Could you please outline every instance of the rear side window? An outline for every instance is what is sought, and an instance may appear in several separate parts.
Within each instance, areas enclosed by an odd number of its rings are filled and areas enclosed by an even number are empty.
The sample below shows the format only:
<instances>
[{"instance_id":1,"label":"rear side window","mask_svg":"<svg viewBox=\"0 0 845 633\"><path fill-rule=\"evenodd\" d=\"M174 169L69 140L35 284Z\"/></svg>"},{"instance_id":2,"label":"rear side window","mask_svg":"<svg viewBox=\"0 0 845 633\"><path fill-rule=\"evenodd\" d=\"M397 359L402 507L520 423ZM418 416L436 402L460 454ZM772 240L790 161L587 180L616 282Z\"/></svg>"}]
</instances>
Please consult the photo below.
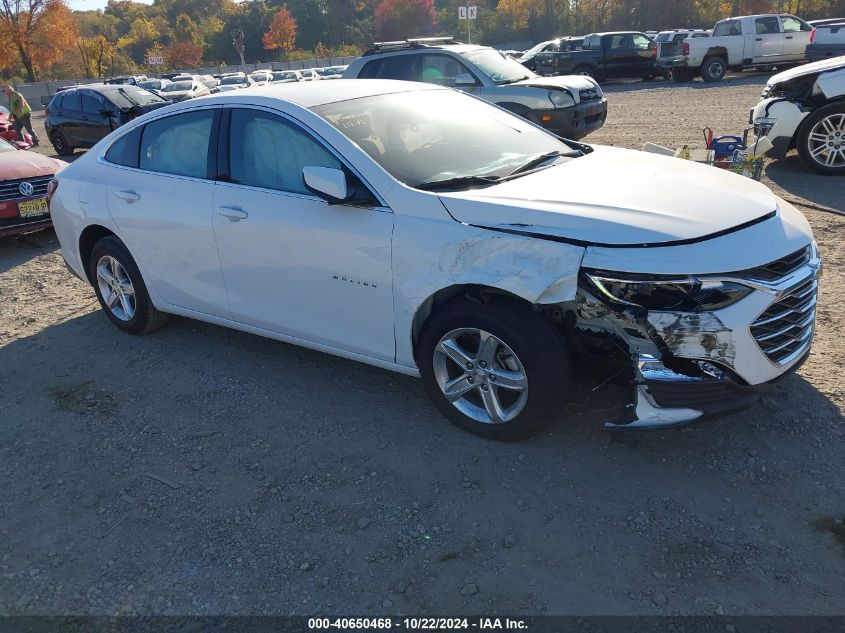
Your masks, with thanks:
<instances>
[{"instance_id":1,"label":"rear side window","mask_svg":"<svg viewBox=\"0 0 845 633\"><path fill-rule=\"evenodd\" d=\"M129 133L124 135L112 144L105 154L105 159L111 163L124 166L137 168L139 163L139 143L141 136L142 128L138 127Z\"/></svg>"},{"instance_id":2,"label":"rear side window","mask_svg":"<svg viewBox=\"0 0 845 633\"><path fill-rule=\"evenodd\" d=\"M413 55L398 55L371 61L365 65L360 74L360 78L381 79L390 79L414 81L420 81L420 71L417 62L419 56Z\"/></svg>"},{"instance_id":3,"label":"rear side window","mask_svg":"<svg viewBox=\"0 0 845 633\"><path fill-rule=\"evenodd\" d=\"M142 134L139 167L150 171L204 179L209 177L209 152L211 144L211 137L216 110L203 110L179 114L150 122L145 126Z\"/></svg>"},{"instance_id":4,"label":"rear side window","mask_svg":"<svg viewBox=\"0 0 845 633\"><path fill-rule=\"evenodd\" d=\"M79 91L68 91L64 96L62 103L62 110L68 110L81 111L82 107L82 100Z\"/></svg>"}]
</instances>

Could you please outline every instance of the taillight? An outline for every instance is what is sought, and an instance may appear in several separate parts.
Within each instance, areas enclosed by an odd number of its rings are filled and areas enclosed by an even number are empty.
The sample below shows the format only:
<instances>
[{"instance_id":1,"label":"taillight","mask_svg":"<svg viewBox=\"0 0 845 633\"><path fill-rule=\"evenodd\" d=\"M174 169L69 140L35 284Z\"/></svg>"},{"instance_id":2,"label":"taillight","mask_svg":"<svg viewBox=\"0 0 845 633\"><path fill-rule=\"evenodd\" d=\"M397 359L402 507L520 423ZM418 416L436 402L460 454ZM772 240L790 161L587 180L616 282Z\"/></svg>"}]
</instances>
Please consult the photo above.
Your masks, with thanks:
<instances>
[{"instance_id":1,"label":"taillight","mask_svg":"<svg viewBox=\"0 0 845 633\"><path fill-rule=\"evenodd\" d=\"M809 40L811 44L814 42L814 38L816 33L816 28L813 28L811 32L810 39L811 40Z\"/></svg>"},{"instance_id":2,"label":"taillight","mask_svg":"<svg viewBox=\"0 0 845 633\"><path fill-rule=\"evenodd\" d=\"M48 184L47 191L47 196L46 194L48 206L49 206L50 202L58 187L58 182L55 178L50 180Z\"/></svg>"},{"instance_id":3,"label":"taillight","mask_svg":"<svg viewBox=\"0 0 845 633\"><path fill-rule=\"evenodd\" d=\"M681 49L683 57L684 56L688 56L689 54L690 49L689 44L688 42L683 42L682 45Z\"/></svg>"}]
</instances>

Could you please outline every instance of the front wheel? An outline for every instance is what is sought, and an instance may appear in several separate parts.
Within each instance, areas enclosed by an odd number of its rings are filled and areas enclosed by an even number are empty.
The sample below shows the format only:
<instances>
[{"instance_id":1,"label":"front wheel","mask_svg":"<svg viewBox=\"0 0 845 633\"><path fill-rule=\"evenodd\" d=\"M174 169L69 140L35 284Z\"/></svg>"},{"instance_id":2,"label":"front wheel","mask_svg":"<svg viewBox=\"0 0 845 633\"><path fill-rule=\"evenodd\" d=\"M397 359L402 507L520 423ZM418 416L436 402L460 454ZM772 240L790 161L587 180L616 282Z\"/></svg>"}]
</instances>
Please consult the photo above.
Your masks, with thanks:
<instances>
[{"instance_id":1,"label":"front wheel","mask_svg":"<svg viewBox=\"0 0 845 633\"><path fill-rule=\"evenodd\" d=\"M89 271L99 303L111 322L124 332L131 334L140 334L149 332L159 328L166 322L168 315L157 310L153 305L137 265L122 242L114 236L108 236L99 240L94 246L89 263Z\"/></svg>"},{"instance_id":2,"label":"front wheel","mask_svg":"<svg viewBox=\"0 0 845 633\"><path fill-rule=\"evenodd\" d=\"M700 69L700 73L703 80L708 83L720 82L724 77L727 71L727 66L725 61L722 57L706 57Z\"/></svg>"},{"instance_id":3,"label":"front wheel","mask_svg":"<svg viewBox=\"0 0 845 633\"><path fill-rule=\"evenodd\" d=\"M826 175L845 175L845 103L833 103L819 109L807 117L802 126L798 136L797 143L799 153L804 163L816 172Z\"/></svg>"},{"instance_id":4,"label":"front wheel","mask_svg":"<svg viewBox=\"0 0 845 633\"><path fill-rule=\"evenodd\" d=\"M421 333L418 346L418 363L426 391L443 414L458 427L481 436L504 441L518 441L534 435L544 428L563 407L570 380L570 366L565 344L561 336L542 315L525 306L505 298L496 298L483 305L459 298L446 303L432 314Z\"/></svg>"}]
</instances>

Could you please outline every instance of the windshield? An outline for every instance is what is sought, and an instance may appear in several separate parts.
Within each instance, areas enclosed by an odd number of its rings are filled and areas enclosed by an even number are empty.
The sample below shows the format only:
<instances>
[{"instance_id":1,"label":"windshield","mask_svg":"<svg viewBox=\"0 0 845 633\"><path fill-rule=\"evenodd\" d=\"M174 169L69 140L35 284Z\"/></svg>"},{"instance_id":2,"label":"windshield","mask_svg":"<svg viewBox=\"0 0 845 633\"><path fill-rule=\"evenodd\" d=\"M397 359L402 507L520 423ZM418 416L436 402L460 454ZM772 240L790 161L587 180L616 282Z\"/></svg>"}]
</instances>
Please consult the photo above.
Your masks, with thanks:
<instances>
[{"instance_id":1,"label":"windshield","mask_svg":"<svg viewBox=\"0 0 845 633\"><path fill-rule=\"evenodd\" d=\"M481 49L461 54L467 59L474 64L496 84L505 84L531 78L535 75L515 60L493 49Z\"/></svg>"},{"instance_id":2,"label":"windshield","mask_svg":"<svg viewBox=\"0 0 845 633\"><path fill-rule=\"evenodd\" d=\"M296 75L292 72L278 72L273 74L273 79L277 81L280 80L296 80Z\"/></svg>"},{"instance_id":3,"label":"windshield","mask_svg":"<svg viewBox=\"0 0 845 633\"><path fill-rule=\"evenodd\" d=\"M526 57L534 55L539 52L542 51L545 46L551 42L545 41L547 42L542 42L536 45L523 53L523 56Z\"/></svg>"},{"instance_id":4,"label":"windshield","mask_svg":"<svg viewBox=\"0 0 845 633\"><path fill-rule=\"evenodd\" d=\"M147 81L139 83L138 86L145 89L159 89L161 82L157 80L150 80L152 81Z\"/></svg>"},{"instance_id":5,"label":"windshield","mask_svg":"<svg viewBox=\"0 0 845 633\"><path fill-rule=\"evenodd\" d=\"M191 89L193 85L191 81L178 81L170 84L166 86L163 90L165 92L186 91Z\"/></svg>"},{"instance_id":6,"label":"windshield","mask_svg":"<svg viewBox=\"0 0 845 633\"><path fill-rule=\"evenodd\" d=\"M481 177L497 178L510 175L539 156L559 152L570 152L571 148L560 140L520 118L474 98L453 90L415 90L415 91L374 96L317 106L312 109L353 141L394 177L412 187L458 178Z\"/></svg>"},{"instance_id":7,"label":"windshield","mask_svg":"<svg viewBox=\"0 0 845 633\"><path fill-rule=\"evenodd\" d=\"M246 83L246 79L242 77L226 77L221 80L220 85L235 85L242 84Z\"/></svg>"},{"instance_id":8,"label":"windshield","mask_svg":"<svg viewBox=\"0 0 845 633\"><path fill-rule=\"evenodd\" d=\"M132 86L122 86L122 87L115 91L109 91L105 96L120 109L128 109L137 106L143 106L156 103L168 103L166 100L146 90Z\"/></svg>"},{"instance_id":9,"label":"windshield","mask_svg":"<svg viewBox=\"0 0 845 633\"><path fill-rule=\"evenodd\" d=\"M250 77L255 81L266 81L270 78L267 74L261 73L254 73L256 74L251 74Z\"/></svg>"},{"instance_id":10,"label":"windshield","mask_svg":"<svg viewBox=\"0 0 845 633\"><path fill-rule=\"evenodd\" d=\"M673 32L661 32L656 36L655 41L660 43L667 42L671 41L673 37Z\"/></svg>"}]
</instances>

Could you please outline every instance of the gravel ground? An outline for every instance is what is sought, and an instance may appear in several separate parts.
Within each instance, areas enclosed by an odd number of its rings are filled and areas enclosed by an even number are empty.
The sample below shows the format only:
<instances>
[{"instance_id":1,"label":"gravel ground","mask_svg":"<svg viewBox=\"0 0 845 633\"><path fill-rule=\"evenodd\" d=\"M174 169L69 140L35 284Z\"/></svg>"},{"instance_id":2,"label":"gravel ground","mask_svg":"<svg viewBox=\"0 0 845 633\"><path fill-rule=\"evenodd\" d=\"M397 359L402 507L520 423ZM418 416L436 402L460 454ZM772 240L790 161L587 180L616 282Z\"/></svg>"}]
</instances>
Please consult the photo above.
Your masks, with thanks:
<instances>
[{"instance_id":1,"label":"gravel ground","mask_svg":"<svg viewBox=\"0 0 845 633\"><path fill-rule=\"evenodd\" d=\"M98 312L93 291L66 272L51 231L0 243L0 614L418 614L422 613L613 614L845 614L841 585L845 553L845 451L845 392L840 377L845 358L838 307L845 303L843 217L819 208L845 208L844 182L811 174L794 157L767 166L767 182L802 207L814 228L825 258L816 344L808 362L753 410L685 429L643 434L607 434L599 425L623 400L615 386L594 394L582 387L556 425L539 437L518 445L491 443L454 429L438 415L416 380L310 351L182 318L148 337L124 336ZM646 141L699 147L703 125L725 134L741 130L766 78L745 76L714 86L652 83L610 86L610 121L588 140L636 148Z\"/></svg>"}]
</instances>

